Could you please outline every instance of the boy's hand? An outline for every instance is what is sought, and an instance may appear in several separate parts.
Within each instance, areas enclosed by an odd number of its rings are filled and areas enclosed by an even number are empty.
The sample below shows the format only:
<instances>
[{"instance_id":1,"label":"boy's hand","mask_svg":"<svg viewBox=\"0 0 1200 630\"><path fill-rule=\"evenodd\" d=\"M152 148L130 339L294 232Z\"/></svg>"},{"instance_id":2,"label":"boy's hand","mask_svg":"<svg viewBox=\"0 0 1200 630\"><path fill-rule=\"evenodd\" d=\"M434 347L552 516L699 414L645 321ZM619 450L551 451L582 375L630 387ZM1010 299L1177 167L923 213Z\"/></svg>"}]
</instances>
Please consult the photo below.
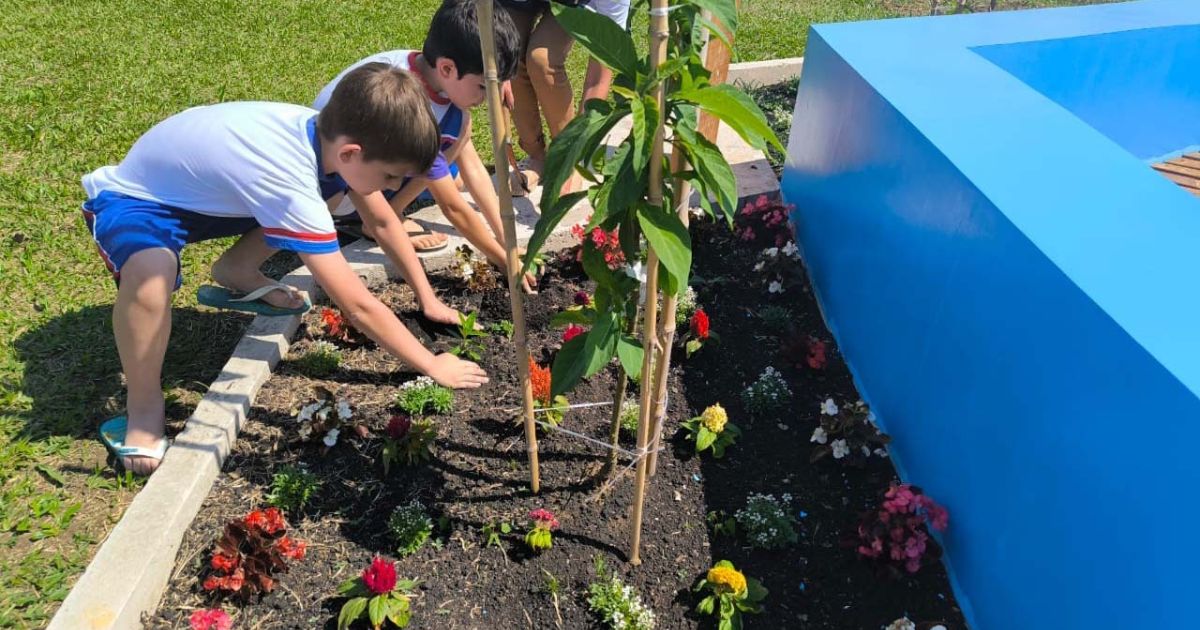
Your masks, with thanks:
<instances>
[{"instance_id":1,"label":"boy's hand","mask_svg":"<svg viewBox=\"0 0 1200 630\"><path fill-rule=\"evenodd\" d=\"M435 356L427 374L438 384L455 389L473 389L489 382L489 378L484 370L476 364L448 353L443 353Z\"/></svg>"},{"instance_id":2,"label":"boy's hand","mask_svg":"<svg viewBox=\"0 0 1200 630\"><path fill-rule=\"evenodd\" d=\"M501 94L502 102L505 108L512 111L515 102L510 81L504 81L501 85Z\"/></svg>"},{"instance_id":3,"label":"boy's hand","mask_svg":"<svg viewBox=\"0 0 1200 630\"><path fill-rule=\"evenodd\" d=\"M448 306L438 299L434 298L429 305L422 305L422 312L425 318L432 322L451 325L457 325L460 321L461 313L455 309Z\"/></svg>"},{"instance_id":4,"label":"boy's hand","mask_svg":"<svg viewBox=\"0 0 1200 630\"><path fill-rule=\"evenodd\" d=\"M522 288L525 293L531 295L536 295L538 291L537 292L538 285L536 277L529 273L525 273L522 279Z\"/></svg>"}]
</instances>

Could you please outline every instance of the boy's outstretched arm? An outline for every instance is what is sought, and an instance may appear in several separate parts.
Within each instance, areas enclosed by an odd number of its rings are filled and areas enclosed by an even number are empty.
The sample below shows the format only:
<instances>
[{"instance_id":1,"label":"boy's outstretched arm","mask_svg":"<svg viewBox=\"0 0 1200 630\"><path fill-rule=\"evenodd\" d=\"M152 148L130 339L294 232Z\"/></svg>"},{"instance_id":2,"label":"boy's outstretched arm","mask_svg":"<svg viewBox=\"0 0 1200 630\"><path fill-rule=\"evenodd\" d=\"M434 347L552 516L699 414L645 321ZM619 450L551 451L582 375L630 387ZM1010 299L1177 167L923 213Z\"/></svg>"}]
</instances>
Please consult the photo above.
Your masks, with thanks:
<instances>
[{"instance_id":1,"label":"boy's outstretched arm","mask_svg":"<svg viewBox=\"0 0 1200 630\"><path fill-rule=\"evenodd\" d=\"M396 266L412 289L425 317L431 321L448 324L459 324L461 313L440 301L429 282L424 269L401 219L393 210L384 196L379 191L364 195L351 191L347 193L372 236Z\"/></svg>"},{"instance_id":2,"label":"boy's outstretched arm","mask_svg":"<svg viewBox=\"0 0 1200 630\"><path fill-rule=\"evenodd\" d=\"M445 177L435 180L430 180L426 186L445 216L466 240L477 249L493 264L507 273L507 253L501 242L493 236L479 219L475 211L457 189L452 178ZM534 292L537 280L527 273L522 279L523 290L529 293Z\"/></svg>"},{"instance_id":3,"label":"boy's outstretched arm","mask_svg":"<svg viewBox=\"0 0 1200 630\"><path fill-rule=\"evenodd\" d=\"M489 381L486 372L476 364L447 353L434 355L419 342L389 308L384 305L370 292L339 251L326 254L300 254L300 258L312 273L316 281L343 312L353 326L363 332L389 353L399 358L444 386L456 388L476 388Z\"/></svg>"},{"instance_id":4,"label":"boy's outstretched arm","mask_svg":"<svg viewBox=\"0 0 1200 630\"><path fill-rule=\"evenodd\" d=\"M465 140L456 144L456 162L465 187L479 209L495 237L502 247L505 245L503 224L501 220L499 202L492 180L468 135Z\"/></svg>"}]
</instances>

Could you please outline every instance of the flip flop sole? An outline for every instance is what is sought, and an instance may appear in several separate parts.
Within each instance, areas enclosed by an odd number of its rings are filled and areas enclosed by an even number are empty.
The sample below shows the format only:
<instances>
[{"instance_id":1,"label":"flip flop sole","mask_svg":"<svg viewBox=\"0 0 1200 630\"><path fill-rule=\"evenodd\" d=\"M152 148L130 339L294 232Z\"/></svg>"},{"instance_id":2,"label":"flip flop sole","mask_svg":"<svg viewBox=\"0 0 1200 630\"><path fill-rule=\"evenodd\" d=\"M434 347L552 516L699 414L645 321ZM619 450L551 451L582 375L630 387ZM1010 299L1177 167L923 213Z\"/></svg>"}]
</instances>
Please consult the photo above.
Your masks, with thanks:
<instances>
[{"instance_id":1,"label":"flip flop sole","mask_svg":"<svg viewBox=\"0 0 1200 630\"><path fill-rule=\"evenodd\" d=\"M306 296L303 306L289 309L275 306L260 300L246 302L236 301L241 295L226 288L212 285L206 285L199 288L197 292L197 302L212 307L217 308L247 312L269 316L281 316L301 314L307 312L311 307L311 303Z\"/></svg>"}]
</instances>

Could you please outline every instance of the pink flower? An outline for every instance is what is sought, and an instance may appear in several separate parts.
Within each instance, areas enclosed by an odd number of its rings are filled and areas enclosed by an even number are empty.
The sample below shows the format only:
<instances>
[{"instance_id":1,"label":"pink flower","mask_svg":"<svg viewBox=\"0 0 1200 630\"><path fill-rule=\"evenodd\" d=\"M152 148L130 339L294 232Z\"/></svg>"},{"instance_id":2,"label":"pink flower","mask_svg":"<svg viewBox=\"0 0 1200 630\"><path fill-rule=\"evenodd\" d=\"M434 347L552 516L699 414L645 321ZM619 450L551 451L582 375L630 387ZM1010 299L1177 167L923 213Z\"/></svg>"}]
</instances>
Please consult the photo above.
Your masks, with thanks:
<instances>
[{"instance_id":1,"label":"pink flower","mask_svg":"<svg viewBox=\"0 0 1200 630\"><path fill-rule=\"evenodd\" d=\"M570 324L565 330L562 336L562 342L565 343L578 336L587 332L587 329L577 324Z\"/></svg>"},{"instance_id":2,"label":"pink flower","mask_svg":"<svg viewBox=\"0 0 1200 630\"><path fill-rule=\"evenodd\" d=\"M607 242L607 235L603 229L599 227L595 227L590 234L593 245L598 249L604 248Z\"/></svg>"},{"instance_id":3,"label":"pink flower","mask_svg":"<svg viewBox=\"0 0 1200 630\"><path fill-rule=\"evenodd\" d=\"M577 291L574 297L574 303L579 306L591 306L592 302L592 298L587 292L583 291Z\"/></svg>"},{"instance_id":4,"label":"pink flower","mask_svg":"<svg viewBox=\"0 0 1200 630\"><path fill-rule=\"evenodd\" d=\"M232 620L229 615L220 609L205 609L194 611L189 619L191 630L229 630L232 626Z\"/></svg>"},{"instance_id":5,"label":"pink flower","mask_svg":"<svg viewBox=\"0 0 1200 630\"><path fill-rule=\"evenodd\" d=\"M807 365L812 369L823 369L827 363L826 350L826 346L823 341L814 337L809 337L808 344L808 351L806 359Z\"/></svg>"},{"instance_id":6,"label":"pink flower","mask_svg":"<svg viewBox=\"0 0 1200 630\"><path fill-rule=\"evenodd\" d=\"M531 511L529 515L530 519L534 521L535 527L542 529L552 530L559 527L559 523L554 514L547 510L540 508Z\"/></svg>"},{"instance_id":7,"label":"pink flower","mask_svg":"<svg viewBox=\"0 0 1200 630\"><path fill-rule=\"evenodd\" d=\"M908 572L912 573L916 573L920 568L921 564L919 558L913 558L905 561L905 567Z\"/></svg>"},{"instance_id":8,"label":"pink flower","mask_svg":"<svg viewBox=\"0 0 1200 630\"><path fill-rule=\"evenodd\" d=\"M364 570L361 577L365 586L373 593L379 595L389 593L395 588L397 581L397 576L395 563L376 556L370 566Z\"/></svg>"}]
</instances>

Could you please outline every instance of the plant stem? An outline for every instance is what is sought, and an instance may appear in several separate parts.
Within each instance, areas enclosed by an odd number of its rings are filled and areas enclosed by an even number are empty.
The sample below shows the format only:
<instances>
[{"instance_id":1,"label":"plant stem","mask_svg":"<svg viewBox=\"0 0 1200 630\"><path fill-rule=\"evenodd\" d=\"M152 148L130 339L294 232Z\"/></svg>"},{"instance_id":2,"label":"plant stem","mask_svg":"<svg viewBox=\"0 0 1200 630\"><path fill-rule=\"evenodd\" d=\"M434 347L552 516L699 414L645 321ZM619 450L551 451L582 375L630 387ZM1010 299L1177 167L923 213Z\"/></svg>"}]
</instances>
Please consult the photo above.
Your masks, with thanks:
<instances>
[{"instance_id":1,"label":"plant stem","mask_svg":"<svg viewBox=\"0 0 1200 630\"><path fill-rule=\"evenodd\" d=\"M495 164L501 217L504 229L507 271L514 331L513 340L519 377L522 387L524 425L530 471L530 489L536 495L540 490L540 480L537 438L533 415L533 397L529 369L529 353L527 345L526 325L521 284L521 264L516 248L517 238L511 192L508 161L497 158ZM498 76L493 26L493 0L476 0L477 14L487 90L489 116L493 134L493 156L506 156L510 144L508 120L503 111Z\"/></svg>"},{"instance_id":2,"label":"plant stem","mask_svg":"<svg viewBox=\"0 0 1200 630\"><path fill-rule=\"evenodd\" d=\"M610 426L610 443L613 448L609 452L609 456L602 474L607 477L615 470L618 457L617 448L619 444L621 414L627 391L629 377L623 366L620 366L617 391L614 397L614 406ZM640 304L634 315L627 324L625 332L630 335L635 335L637 328L637 324L640 313Z\"/></svg>"}]
</instances>

